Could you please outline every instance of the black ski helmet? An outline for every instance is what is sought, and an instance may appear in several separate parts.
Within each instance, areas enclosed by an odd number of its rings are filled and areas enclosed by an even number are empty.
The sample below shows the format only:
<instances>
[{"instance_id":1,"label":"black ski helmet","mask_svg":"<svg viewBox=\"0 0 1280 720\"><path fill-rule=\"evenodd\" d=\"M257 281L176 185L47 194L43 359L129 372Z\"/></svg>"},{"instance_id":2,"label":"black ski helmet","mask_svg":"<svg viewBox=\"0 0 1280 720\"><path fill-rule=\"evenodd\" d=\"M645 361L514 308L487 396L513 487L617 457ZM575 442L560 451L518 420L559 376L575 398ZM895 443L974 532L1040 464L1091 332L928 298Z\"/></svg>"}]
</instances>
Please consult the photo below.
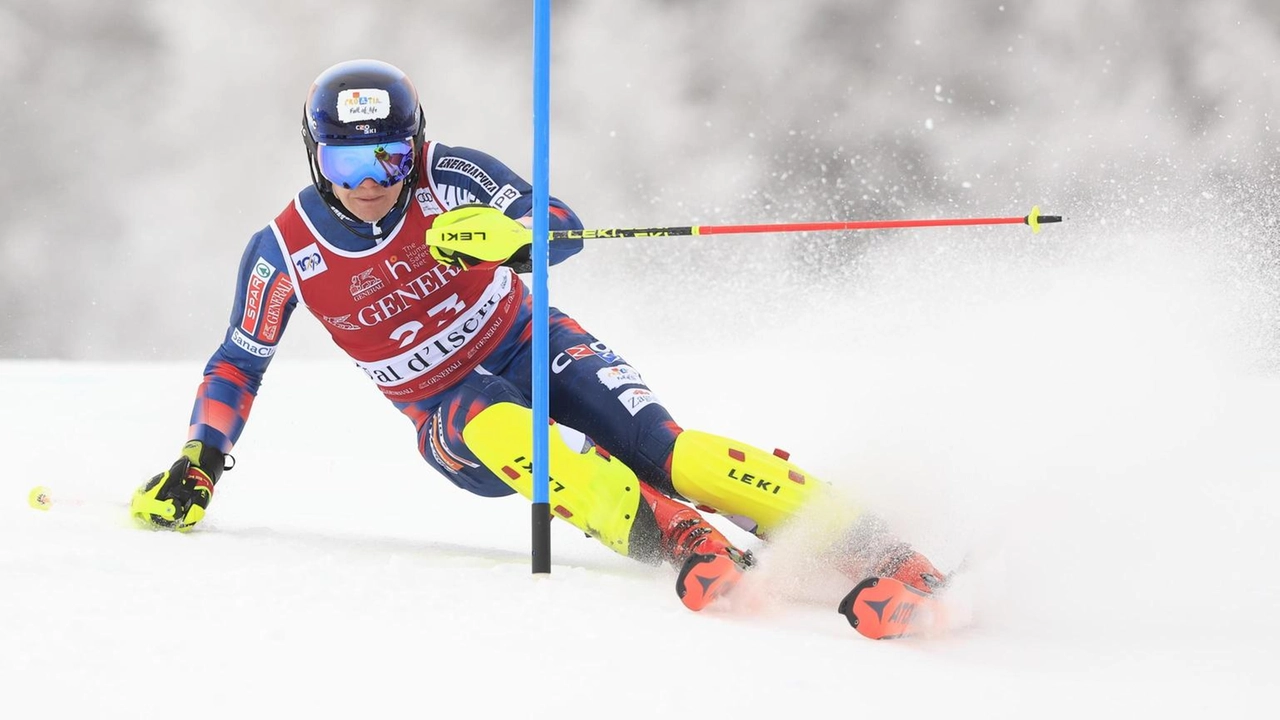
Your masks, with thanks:
<instances>
[{"instance_id":1,"label":"black ski helmet","mask_svg":"<svg viewBox=\"0 0 1280 720\"><path fill-rule=\"evenodd\" d=\"M302 133L306 146L314 185L333 205L337 202L332 193L332 185L321 172L317 159L317 144L340 146L411 140L414 150L414 167L405 180L406 194L415 184L420 170L425 128L425 119L415 88L403 71L385 62L367 59L356 59L335 64L321 73L310 88L304 110Z\"/></svg>"}]
</instances>

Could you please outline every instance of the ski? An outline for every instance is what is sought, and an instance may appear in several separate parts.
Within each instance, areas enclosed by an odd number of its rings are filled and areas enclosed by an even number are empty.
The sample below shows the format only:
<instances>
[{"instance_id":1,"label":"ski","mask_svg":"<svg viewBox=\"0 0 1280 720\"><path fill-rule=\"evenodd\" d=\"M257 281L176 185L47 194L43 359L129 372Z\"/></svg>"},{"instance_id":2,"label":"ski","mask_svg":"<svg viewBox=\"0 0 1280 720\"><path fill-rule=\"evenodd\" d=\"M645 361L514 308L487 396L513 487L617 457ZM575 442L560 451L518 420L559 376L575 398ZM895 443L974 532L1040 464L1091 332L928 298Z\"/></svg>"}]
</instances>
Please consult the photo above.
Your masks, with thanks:
<instances>
[{"instance_id":1,"label":"ski","mask_svg":"<svg viewBox=\"0 0 1280 720\"><path fill-rule=\"evenodd\" d=\"M947 629L946 609L937 597L891 578L870 577L860 582L839 604L838 610L860 634L873 639L890 639L925 633L935 633Z\"/></svg>"}]
</instances>

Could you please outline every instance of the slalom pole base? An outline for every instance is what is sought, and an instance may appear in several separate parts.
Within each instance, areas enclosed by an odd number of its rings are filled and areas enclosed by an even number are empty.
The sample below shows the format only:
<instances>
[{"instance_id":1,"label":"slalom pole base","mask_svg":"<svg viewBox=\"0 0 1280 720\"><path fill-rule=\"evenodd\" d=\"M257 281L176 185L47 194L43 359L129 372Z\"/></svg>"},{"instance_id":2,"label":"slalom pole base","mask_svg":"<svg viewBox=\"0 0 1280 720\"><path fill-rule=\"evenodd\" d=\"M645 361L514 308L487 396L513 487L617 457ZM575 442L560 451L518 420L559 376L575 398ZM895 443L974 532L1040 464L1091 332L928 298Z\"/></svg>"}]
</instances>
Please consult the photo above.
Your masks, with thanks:
<instances>
[{"instance_id":1,"label":"slalom pole base","mask_svg":"<svg viewBox=\"0 0 1280 720\"><path fill-rule=\"evenodd\" d=\"M550 534L551 516L549 503L542 503L534 502L532 506L532 544L532 574L550 574L551 570L550 555Z\"/></svg>"}]
</instances>

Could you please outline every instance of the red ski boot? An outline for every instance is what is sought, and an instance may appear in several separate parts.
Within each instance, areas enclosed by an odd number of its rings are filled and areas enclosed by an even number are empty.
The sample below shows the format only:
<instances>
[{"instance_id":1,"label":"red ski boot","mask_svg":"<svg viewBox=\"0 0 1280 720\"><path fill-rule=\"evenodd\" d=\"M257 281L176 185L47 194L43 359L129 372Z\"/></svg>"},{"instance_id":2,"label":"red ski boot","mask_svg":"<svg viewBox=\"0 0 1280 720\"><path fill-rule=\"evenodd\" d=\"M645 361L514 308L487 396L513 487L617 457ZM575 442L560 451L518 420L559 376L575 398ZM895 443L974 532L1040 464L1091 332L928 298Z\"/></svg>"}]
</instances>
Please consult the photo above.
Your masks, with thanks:
<instances>
[{"instance_id":1,"label":"red ski boot","mask_svg":"<svg viewBox=\"0 0 1280 720\"><path fill-rule=\"evenodd\" d=\"M871 577L885 577L892 578L926 593L935 592L945 584L946 578L927 558L890 533L882 521L871 515L861 519L843 543L833 550L839 554L836 564L845 575L856 581Z\"/></svg>"},{"instance_id":2,"label":"red ski boot","mask_svg":"<svg viewBox=\"0 0 1280 720\"><path fill-rule=\"evenodd\" d=\"M889 577L926 593L933 593L945 584L945 576L924 556L904 543L895 546L869 574L876 577Z\"/></svg>"},{"instance_id":3,"label":"red ski boot","mask_svg":"<svg viewBox=\"0 0 1280 720\"><path fill-rule=\"evenodd\" d=\"M868 515L861 519L843 543L834 550L838 553L837 566L858 584L839 604L837 609L860 634L873 639L891 638L944 630L948 621L946 609L934 593L945 586L947 578L924 556L891 534L880 520Z\"/></svg>"},{"instance_id":4,"label":"red ski boot","mask_svg":"<svg viewBox=\"0 0 1280 720\"><path fill-rule=\"evenodd\" d=\"M750 551L740 551L696 510L660 493L646 484L641 485L642 498L653 514L659 533L660 550L664 559L681 569L676 584L677 592L683 603L691 610L701 610L712 601L728 592L740 578L743 572L754 564L754 558Z\"/></svg>"}]
</instances>

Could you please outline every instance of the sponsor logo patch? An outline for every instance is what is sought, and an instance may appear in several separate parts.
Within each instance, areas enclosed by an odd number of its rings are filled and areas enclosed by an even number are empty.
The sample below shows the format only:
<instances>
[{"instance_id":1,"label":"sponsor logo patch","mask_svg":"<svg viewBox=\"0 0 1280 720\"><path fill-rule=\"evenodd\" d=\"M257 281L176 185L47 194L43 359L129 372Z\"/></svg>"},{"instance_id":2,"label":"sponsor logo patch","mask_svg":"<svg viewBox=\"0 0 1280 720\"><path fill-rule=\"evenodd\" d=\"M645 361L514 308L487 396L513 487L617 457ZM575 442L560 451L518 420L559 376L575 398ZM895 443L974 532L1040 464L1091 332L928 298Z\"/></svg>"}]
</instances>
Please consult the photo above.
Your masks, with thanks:
<instances>
[{"instance_id":1,"label":"sponsor logo patch","mask_svg":"<svg viewBox=\"0 0 1280 720\"><path fill-rule=\"evenodd\" d=\"M351 314L347 314L339 317L334 317L322 316L324 321L334 327L339 329L351 331L361 330L360 326L354 323L350 322Z\"/></svg>"},{"instance_id":2,"label":"sponsor logo patch","mask_svg":"<svg viewBox=\"0 0 1280 720\"><path fill-rule=\"evenodd\" d=\"M287 275L280 274L271 285L266 295L267 299L261 327L257 335L263 342L275 343L278 338L283 319L284 309L288 299L292 293L292 283Z\"/></svg>"},{"instance_id":3,"label":"sponsor logo patch","mask_svg":"<svg viewBox=\"0 0 1280 720\"><path fill-rule=\"evenodd\" d=\"M650 390L643 388L634 388L623 391L618 397L618 400L624 405L633 417L641 410L650 405L660 404L658 399Z\"/></svg>"},{"instance_id":4,"label":"sponsor logo patch","mask_svg":"<svg viewBox=\"0 0 1280 720\"><path fill-rule=\"evenodd\" d=\"M439 204L429 189L425 188L420 188L415 191L414 196L424 216L431 216L440 214L444 212L443 208Z\"/></svg>"},{"instance_id":5,"label":"sponsor logo patch","mask_svg":"<svg viewBox=\"0 0 1280 720\"><path fill-rule=\"evenodd\" d=\"M643 380L638 372L631 366L624 364L605 367L597 371L597 377L600 383L610 390L614 390L626 385L643 384Z\"/></svg>"},{"instance_id":6,"label":"sponsor logo patch","mask_svg":"<svg viewBox=\"0 0 1280 720\"><path fill-rule=\"evenodd\" d=\"M292 254L290 260L297 272L300 280L305 280L328 270L323 257L320 253L317 244L313 242L306 247Z\"/></svg>"},{"instance_id":7,"label":"sponsor logo patch","mask_svg":"<svg viewBox=\"0 0 1280 720\"><path fill-rule=\"evenodd\" d=\"M601 342L598 341L590 344L580 344L568 348L554 357L551 366L553 373L558 374L568 367L573 360L579 360L595 356L601 358L607 363L617 362L620 358Z\"/></svg>"},{"instance_id":8,"label":"sponsor logo patch","mask_svg":"<svg viewBox=\"0 0 1280 720\"><path fill-rule=\"evenodd\" d=\"M377 88L367 89L349 89L338 92L336 108L339 122L348 123L387 118L390 113L391 105L388 90Z\"/></svg>"},{"instance_id":9,"label":"sponsor logo patch","mask_svg":"<svg viewBox=\"0 0 1280 720\"><path fill-rule=\"evenodd\" d=\"M239 328L233 328L231 336L232 342L240 348L253 355L259 357L271 357L277 348L263 345L256 342L248 336L241 332Z\"/></svg>"},{"instance_id":10,"label":"sponsor logo patch","mask_svg":"<svg viewBox=\"0 0 1280 720\"><path fill-rule=\"evenodd\" d=\"M472 162L465 159L453 156L447 156L440 159L435 166L437 170L458 173L470 178L474 181L492 197L499 192L499 185L481 168Z\"/></svg>"},{"instance_id":11,"label":"sponsor logo patch","mask_svg":"<svg viewBox=\"0 0 1280 720\"><path fill-rule=\"evenodd\" d=\"M492 197L489 203L491 206L500 210L505 210L509 204L520 196L519 192L510 184L506 184L501 187Z\"/></svg>"},{"instance_id":12,"label":"sponsor logo patch","mask_svg":"<svg viewBox=\"0 0 1280 720\"><path fill-rule=\"evenodd\" d=\"M263 300L268 281L276 271L270 263L259 257L256 262L246 288L245 307L239 328L244 332L251 335L256 333L261 316Z\"/></svg>"},{"instance_id":13,"label":"sponsor logo patch","mask_svg":"<svg viewBox=\"0 0 1280 720\"><path fill-rule=\"evenodd\" d=\"M374 276L374 269L370 268L356 275L352 276L349 290L354 299L362 299L383 288L383 283L381 279Z\"/></svg>"}]
</instances>

